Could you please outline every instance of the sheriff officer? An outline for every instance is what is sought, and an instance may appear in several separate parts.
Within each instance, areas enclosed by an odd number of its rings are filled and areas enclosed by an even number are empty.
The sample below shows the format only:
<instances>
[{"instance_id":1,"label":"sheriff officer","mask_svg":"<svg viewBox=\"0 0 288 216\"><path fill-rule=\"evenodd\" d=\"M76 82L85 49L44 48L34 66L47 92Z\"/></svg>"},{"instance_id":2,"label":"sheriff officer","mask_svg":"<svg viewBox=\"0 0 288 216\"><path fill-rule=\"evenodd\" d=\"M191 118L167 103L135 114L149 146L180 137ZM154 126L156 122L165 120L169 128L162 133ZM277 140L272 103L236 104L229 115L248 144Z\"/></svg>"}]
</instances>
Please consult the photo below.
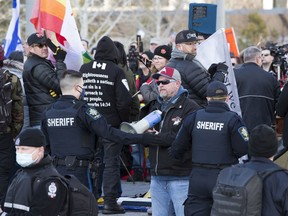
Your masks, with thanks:
<instances>
[{"instance_id":1,"label":"sheriff officer","mask_svg":"<svg viewBox=\"0 0 288 216\"><path fill-rule=\"evenodd\" d=\"M62 92L62 96L44 113L44 118L42 122L42 128L47 138L47 145L51 155L54 159L54 163L57 169L62 175L69 174L73 174L85 185L91 189L89 167L93 167L92 161L96 150L95 142L98 137L105 138L117 143L119 142L128 144L137 143L142 143L142 135L136 134L128 134L107 125L105 118L94 108L88 106L82 99L84 94L82 73L68 69L60 80L60 87Z\"/></svg>"},{"instance_id":2,"label":"sheriff officer","mask_svg":"<svg viewBox=\"0 0 288 216\"><path fill-rule=\"evenodd\" d=\"M219 171L225 167L238 163L238 158L247 154L248 134L247 130L240 116L236 113L231 111L225 102L228 98L227 87L221 82L215 81L210 83L207 89L207 94L208 106L191 114L185 119L181 128L171 148L171 153L174 158L179 159L183 156L186 151L192 147L192 170L190 175L188 197L184 206L185 215L210 215L211 208L213 203L212 193Z\"/></svg>"}]
</instances>

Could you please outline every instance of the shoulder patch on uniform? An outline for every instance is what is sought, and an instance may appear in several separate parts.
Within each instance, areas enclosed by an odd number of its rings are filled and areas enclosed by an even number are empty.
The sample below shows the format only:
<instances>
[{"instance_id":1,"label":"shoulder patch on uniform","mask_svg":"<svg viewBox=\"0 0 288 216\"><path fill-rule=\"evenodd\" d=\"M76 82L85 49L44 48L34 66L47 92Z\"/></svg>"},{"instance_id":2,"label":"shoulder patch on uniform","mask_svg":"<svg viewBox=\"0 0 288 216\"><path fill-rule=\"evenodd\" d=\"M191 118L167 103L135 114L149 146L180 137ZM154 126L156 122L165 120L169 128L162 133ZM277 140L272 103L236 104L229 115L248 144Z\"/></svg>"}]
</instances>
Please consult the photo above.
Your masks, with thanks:
<instances>
[{"instance_id":1,"label":"shoulder patch on uniform","mask_svg":"<svg viewBox=\"0 0 288 216\"><path fill-rule=\"evenodd\" d=\"M48 197L52 198L52 199L56 197L57 187L55 182L51 182L49 186L48 187Z\"/></svg>"},{"instance_id":2,"label":"shoulder patch on uniform","mask_svg":"<svg viewBox=\"0 0 288 216\"><path fill-rule=\"evenodd\" d=\"M96 108L91 107L87 109L86 113L91 117L96 120L97 119L102 115L95 109Z\"/></svg>"},{"instance_id":3,"label":"shoulder patch on uniform","mask_svg":"<svg viewBox=\"0 0 288 216\"><path fill-rule=\"evenodd\" d=\"M243 126L244 127L240 127L238 130L238 132L246 142L247 141L249 140L249 136L248 133L247 128Z\"/></svg>"}]
</instances>

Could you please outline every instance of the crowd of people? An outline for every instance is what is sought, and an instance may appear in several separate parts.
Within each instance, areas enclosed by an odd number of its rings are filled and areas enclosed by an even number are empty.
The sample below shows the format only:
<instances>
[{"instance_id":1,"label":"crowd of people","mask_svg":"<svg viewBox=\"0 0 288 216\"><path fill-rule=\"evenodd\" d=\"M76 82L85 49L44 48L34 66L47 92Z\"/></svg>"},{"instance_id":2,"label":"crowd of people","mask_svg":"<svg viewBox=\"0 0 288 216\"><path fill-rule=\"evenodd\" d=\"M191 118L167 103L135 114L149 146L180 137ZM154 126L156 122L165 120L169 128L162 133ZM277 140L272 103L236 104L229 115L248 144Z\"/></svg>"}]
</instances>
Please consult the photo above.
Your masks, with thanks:
<instances>
[{"instance_id":1,"label":"crowd of people","mask_svg":"<svg viewBox=\"0 0 288 216\"><path fill-rule=\"evenodd\" d=\"M274 66L274 54L269 43L262 47L250 46L241 52L242 62L234 62L233 66L241 110L242 117L228 107L229 93L224 83L228 73L228 66L224 63L215 63L207 70L196 58L198 45L210 37L191 30L182 30L177 33L174 45L168 44L160 38L151 38L148 49L138 53L131 63L123 44L106 36L100 38L96 47L91 49L92 61L82 65L78 72L67 68L65 62L67 52L54 44L47 36L37 32L30 35L24 44L24 52L13 51L6 60L0 51L0 79L4 79L10 90L1 90L1 113L4 108L11 112L0 123L0 157L3 161L0 165L0 215L63 215L62 206L69 195L65 186L57 177L72 173L97 198L104 197L103 214L125 214L125 209L116 202L122 193L120 167L123 162L121 155L125 148L133 161L127 181L150 181L151 203L153 216L209 216L213 205L212 193L220 171L225 168L239 163L241 157L246 156L246 162L251 168L261 171L274 166L273 157L277 154L278 144L282 142L285 148L288 144L287 119L288 105L287 101L288 87L279 77L279 73ZM288 178L288 174L283 169L265 179L264 188L262 215L288 215L288 187L285 182ZM142 134L128 133L120 130L122 122L135 123L156 110L161 112L161 120ZM277 115L284 118L283 138L278 142L275 130ZM39 185L36 192L34 185L35 175L41 176L41 173L51 173L51 178ZM89 41L82 39L85 50L89 52ZM137 52L138 46L133 42L133 46ZM8 95L11 102L4 101Z\"/></svg>"}]
</instances>

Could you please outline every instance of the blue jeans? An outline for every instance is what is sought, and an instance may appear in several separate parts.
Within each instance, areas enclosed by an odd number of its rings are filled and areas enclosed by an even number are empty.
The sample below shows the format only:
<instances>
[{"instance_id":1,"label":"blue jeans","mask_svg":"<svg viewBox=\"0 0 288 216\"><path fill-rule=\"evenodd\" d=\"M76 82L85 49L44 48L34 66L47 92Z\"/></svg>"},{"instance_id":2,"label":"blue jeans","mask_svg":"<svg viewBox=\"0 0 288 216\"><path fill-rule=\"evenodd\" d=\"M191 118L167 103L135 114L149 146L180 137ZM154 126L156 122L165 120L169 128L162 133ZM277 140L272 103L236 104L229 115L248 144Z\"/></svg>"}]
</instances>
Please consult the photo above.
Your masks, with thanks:
<instances>
[{"instance_id":1,"label":"blue jeans","mask_svg":"<svg viewBox=\"0 0 288 216\"><path fill-rule=\"evenodd\" d=\"M173 205L176 216L184 216L184 206L183 204L187 197L188 191L189 181L189 177L165 176L151 176L151 183L150 187L152 206L152 212L153 216L170 216L174 215L172 209L173 209L171 205Z\"/></svg>"},{"instance_id":2,"label":"blue jeans","mask_svg":"<svg viewBox=\"0 0 288 216\"><path fill-rule=\"evenodd\" d=\"M132 146L131 144L132 150L133 163L132 168L136 169L134 168L143 168L144 158L144 147L140 144L133 144Z\"/></svg>"}]
</instances>

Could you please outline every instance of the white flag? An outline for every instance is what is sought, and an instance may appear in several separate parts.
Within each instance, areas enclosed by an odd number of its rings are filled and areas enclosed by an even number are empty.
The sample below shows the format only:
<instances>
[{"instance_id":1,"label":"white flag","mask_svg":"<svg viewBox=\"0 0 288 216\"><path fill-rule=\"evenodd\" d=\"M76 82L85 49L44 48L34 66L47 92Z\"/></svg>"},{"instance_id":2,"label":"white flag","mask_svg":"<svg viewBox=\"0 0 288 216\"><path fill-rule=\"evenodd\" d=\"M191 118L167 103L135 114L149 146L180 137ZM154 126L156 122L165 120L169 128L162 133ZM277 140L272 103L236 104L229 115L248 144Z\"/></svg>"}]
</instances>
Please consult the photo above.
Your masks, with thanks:
<instances>
[{"instance_id":1,"label":"white flag","mask_svg":"<svg viewBox=\"0 0 288 216\"><path fill-rule=\"evenodd\" d=\"M8 29L7 34L4 41L4 49L5 57L8 58L9 54L13 51L18 50L22 51L23 49L21 39L19 26L20 6L20 0L13 0L12 5L12 18L9 25Z\"/></svg>"},{"instance_id":2,"label":"white flag","mask_svg":"<svg viewBox=\"0 0 288 216\"><path fill-rule=\"evenodd\" d=\"M225 84L228 90L229 98L228 104L231 110L237 113L241 116L241 111L238 94L236 82L234 72L232 65L229 51L225 33L224 29L219 29L212 35L210 37L200 44L197 50L197 54L196 59L200 61L207 70L211 64L216 63L224 62L228 67L228 76L226 77Z\"/></svg>"}]
</instances>

